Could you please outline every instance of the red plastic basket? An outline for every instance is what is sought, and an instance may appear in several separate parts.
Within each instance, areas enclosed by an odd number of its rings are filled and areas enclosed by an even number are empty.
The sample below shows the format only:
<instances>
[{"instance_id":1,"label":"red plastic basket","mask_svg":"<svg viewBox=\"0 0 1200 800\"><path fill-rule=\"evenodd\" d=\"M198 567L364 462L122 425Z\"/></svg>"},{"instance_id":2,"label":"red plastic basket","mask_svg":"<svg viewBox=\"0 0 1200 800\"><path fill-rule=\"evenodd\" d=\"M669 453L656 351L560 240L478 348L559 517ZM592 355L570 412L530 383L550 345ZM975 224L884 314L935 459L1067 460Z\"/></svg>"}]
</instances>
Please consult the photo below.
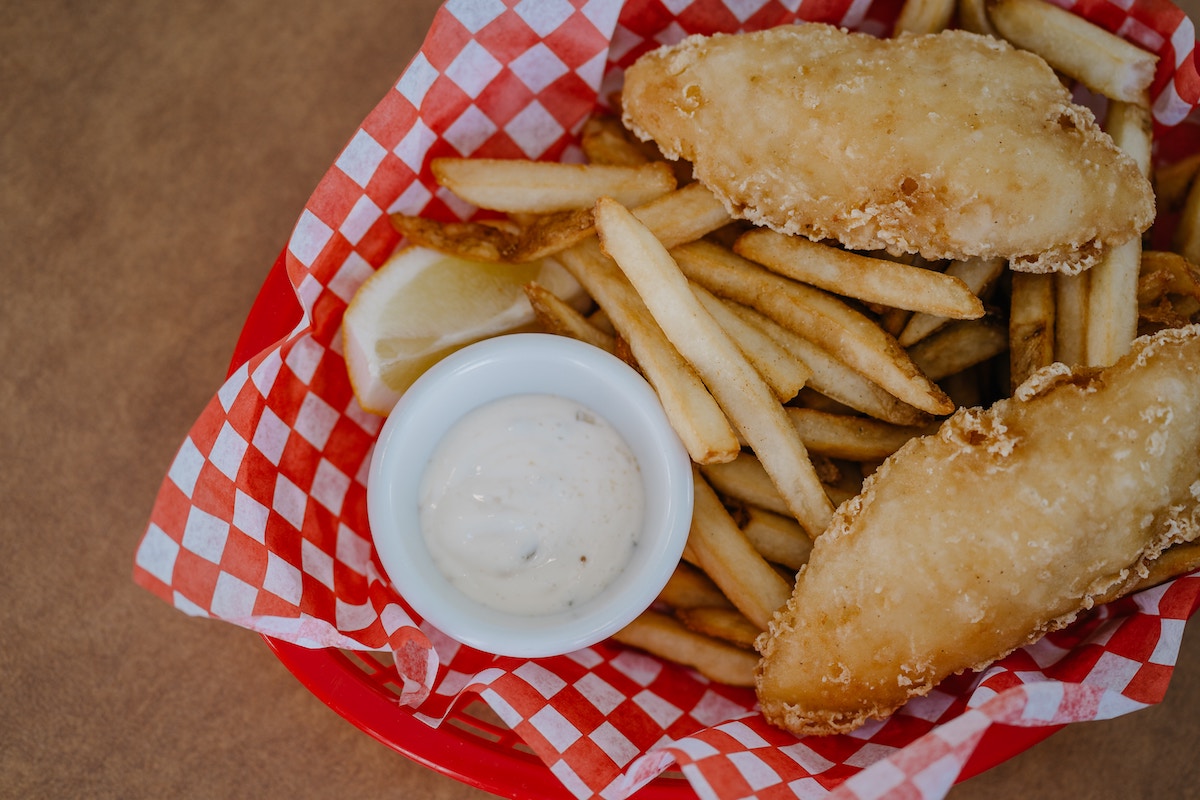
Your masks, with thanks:
<instances>
[{"instance_id":1,"label":"red plastic basket","mask_svg":"<svg viewBox=\"0 0 1200 800\"><path fill-rule=\"evenodd\" d=\"M535 798L567 798L572 797L547 766L481 701L466 696L439 727L431 727L412 708L399 704L402 682L388 653L306 648L264 636L267 646L307 689L352 724L408 758L472 786L504 796ZM251 358L292 332L302 316L281 253L268 275L252 307L232 357L231 373ZM1009 759L1053 734L1062 727L1013 727L997 724L989 728L958 778L961 782ZM696 794L682 774L668 770L638 792L636 798L694 798ZM1192 131L1171 139L1188 142L1178 150L1190 153L1200 149L1200 138ZM1162 144L1175 148L1177 141Z\"/></svg>"},{"instance_id":2,"label":"red plastic basket","mask_svg":"<svg viewBox=\"0 0 1200 800\"><path fill-rule=\"evenodd\" d=\"M313 694L350 723L406 757L464 783L502 796L556 800L572 797L544 763L480 700L460 703L437 729L417 717L411 708L398 704L402 684L389 653L306 648L264 635L264 641L286 668ZM236 344L230 367L230 374L257 353L291 332L302 316L281 254L267 275ZM958 780L963 781L1007 760L1060 730L1061 726L1025 728L996 725L988 731ZM679 772L666 771L633 795L640 800L680 800L697 797L687 781Z\"/></svg>"}]
</instances>

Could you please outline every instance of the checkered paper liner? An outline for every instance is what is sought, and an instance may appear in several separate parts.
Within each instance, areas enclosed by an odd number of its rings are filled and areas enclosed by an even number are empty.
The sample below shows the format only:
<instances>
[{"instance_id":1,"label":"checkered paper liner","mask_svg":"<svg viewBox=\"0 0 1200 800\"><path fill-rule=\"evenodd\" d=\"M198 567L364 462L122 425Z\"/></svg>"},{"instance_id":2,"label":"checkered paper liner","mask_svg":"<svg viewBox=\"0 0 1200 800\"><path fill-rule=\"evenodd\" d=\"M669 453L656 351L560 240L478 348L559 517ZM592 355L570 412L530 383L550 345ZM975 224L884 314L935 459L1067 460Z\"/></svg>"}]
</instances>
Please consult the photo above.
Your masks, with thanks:
<instances>
[{"instance_id":1,"label":"checkered paper liner","mask_svg":"<svg viewBox=\"0 0 1200 800\"><path fill-rule=\"evenodd\" d=\"M358 409L346 376L340 337L341 316L357 288L400 243L387 214L401 212L447 219L467 217L474 211L435 185L428 166L432 157L467 155L578 161L581 123L620 85L624 68L643 52L693 33L758 29L795 21L822 21L885 36L899 9L899 0L589 0L450 0L437 14L428 37L399 80L361 125L308 201L286 247L286 270L304 314L295 330L235 370L197 419L168 470L135 557L134 580L190 615L214 617L306 647L390 651L404 684L397 713L411 713L436 727L466 694L477 694L536 752L573 795L623 798L673 764L703 797L943 797L986 731L993 725L1050 725L1116 716L1162 700L1186 621L1200 601L1200 577L1187 577L1102 608L978 674L956 676L893 716L849 735L799 739L765 724L750 692L708 682L689 670L607 643L567 655L537 660L497 658L459 645L420 621L391 587L372 548L365 498L368 463L382 420ZM1069 8L1161 55L1152 103L1159 128L1183 122L1200 98L1193 25L1178 8L1161 0L1081 0Z\"/></svg>"}]
</instances>

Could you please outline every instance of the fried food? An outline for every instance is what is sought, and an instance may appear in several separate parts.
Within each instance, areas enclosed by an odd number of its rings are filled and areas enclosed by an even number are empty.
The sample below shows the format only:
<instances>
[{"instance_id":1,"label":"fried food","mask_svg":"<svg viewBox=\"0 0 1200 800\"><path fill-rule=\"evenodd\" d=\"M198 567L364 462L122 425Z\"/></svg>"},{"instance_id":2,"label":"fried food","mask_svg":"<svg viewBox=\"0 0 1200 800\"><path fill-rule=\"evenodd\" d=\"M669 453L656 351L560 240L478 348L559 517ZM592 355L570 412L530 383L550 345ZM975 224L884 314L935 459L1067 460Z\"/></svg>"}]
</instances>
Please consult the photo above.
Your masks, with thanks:
<instances>
[{"instance_id":1,"label":"fried food","mask_svg":"<svg viewBox=\"0 0 1200 800\"><path fill-rule=\"evenodd\" d=\"M732 214L785 233L838 241L850 249L920 255L930 260L1003 256L1020 270L1077 272L1093 265L1103 251L1139 236L1153 221L1155 210L1151 184L1099 128L1091 112L1072 103L1069 94L1043 59L994 39L962 31L884 39L811 22L738 35L693 36L642 56L626 73L622 101L624 123L639 137L654 140L667 157L691 160L697 178L725 202Z\"/></svg>"},{"instance_id":2,"label":"fried food","mask_svg":"<svg viewBox=\"0 0 1200 800\"><path fill-rule=\"evenodd\" d=\"M1113 591L1136 584L1165 547L1200 538L1200 326L1192 325L1137 339L1131 352L1110 368L1071 371L1059 363L1037 373L1012 397L988 409L961 409L933 435L910 441L867 481L860 496L842 506L816 544L791 598L756 644L764 657L756 681L762 710L773 723L802 735L843 732L890 713L955 672L979 668L1067 623Z\"/></svg>"}]
</instances>

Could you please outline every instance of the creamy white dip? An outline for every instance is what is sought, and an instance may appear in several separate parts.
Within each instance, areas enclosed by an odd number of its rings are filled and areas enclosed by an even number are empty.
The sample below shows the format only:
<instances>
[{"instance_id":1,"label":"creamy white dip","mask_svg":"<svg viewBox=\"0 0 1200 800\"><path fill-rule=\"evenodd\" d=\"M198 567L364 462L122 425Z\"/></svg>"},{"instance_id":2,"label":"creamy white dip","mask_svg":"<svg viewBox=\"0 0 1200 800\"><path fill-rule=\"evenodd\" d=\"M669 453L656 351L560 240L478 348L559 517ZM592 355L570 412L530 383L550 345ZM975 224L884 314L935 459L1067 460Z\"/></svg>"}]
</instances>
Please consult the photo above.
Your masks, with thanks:
<instances>
[{"instance_id":1,"label":"creamy white dip","mask_svg":"<svg viewBox=\"0 0 1200 800\"><path fill-rule=\"evenodd\" d=\"M555 613L588 601L614 580L631 558L642 528L645 499L638 463L627 443L607 421L578 402L554 395L526 394L497 399L474 410L457 422L439 442L424 472L420 490L420 521L423 537L438 567L460 591L481 603L508 613L539 615Z\"/></svg>"}]
</instances>

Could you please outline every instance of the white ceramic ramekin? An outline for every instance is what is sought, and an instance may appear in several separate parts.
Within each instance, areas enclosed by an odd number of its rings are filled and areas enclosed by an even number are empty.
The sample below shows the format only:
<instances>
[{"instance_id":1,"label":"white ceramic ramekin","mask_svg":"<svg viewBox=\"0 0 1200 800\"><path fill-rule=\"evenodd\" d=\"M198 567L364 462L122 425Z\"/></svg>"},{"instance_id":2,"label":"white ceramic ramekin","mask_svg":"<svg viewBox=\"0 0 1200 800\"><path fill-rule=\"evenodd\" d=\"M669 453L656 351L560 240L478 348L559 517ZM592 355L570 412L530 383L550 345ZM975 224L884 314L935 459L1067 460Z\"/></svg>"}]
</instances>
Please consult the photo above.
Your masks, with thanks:
<instances>
[{"instance_id":1,"label":"white ceramic ramekin","mask_svg":"<svg viewBox=\"0 0 1200 800\"><path fill-rule=\"evenodd\" d=\"M536 657L569 652L599 642L626 625L653 602L675 568L686 543L692 513L693 489L691 460L666 418L655 392L635 370L605 351L566 337L523 333L492 338L460 350L435 365L409 388L386 420L373 454L368 481L368 513L375 546L392 584L417 614L447 635L474 648L501 655ZM426 464L442 436L468 411L501 397L528 393L554 394L574 400L603 417L621 434L638 460L645 491L644 525L634 556L620 576L592 600L560 613L521 617L495 610L466 597L445 578L428 552L420 529L419 487Z\"/></svg>"}]
</instances>

